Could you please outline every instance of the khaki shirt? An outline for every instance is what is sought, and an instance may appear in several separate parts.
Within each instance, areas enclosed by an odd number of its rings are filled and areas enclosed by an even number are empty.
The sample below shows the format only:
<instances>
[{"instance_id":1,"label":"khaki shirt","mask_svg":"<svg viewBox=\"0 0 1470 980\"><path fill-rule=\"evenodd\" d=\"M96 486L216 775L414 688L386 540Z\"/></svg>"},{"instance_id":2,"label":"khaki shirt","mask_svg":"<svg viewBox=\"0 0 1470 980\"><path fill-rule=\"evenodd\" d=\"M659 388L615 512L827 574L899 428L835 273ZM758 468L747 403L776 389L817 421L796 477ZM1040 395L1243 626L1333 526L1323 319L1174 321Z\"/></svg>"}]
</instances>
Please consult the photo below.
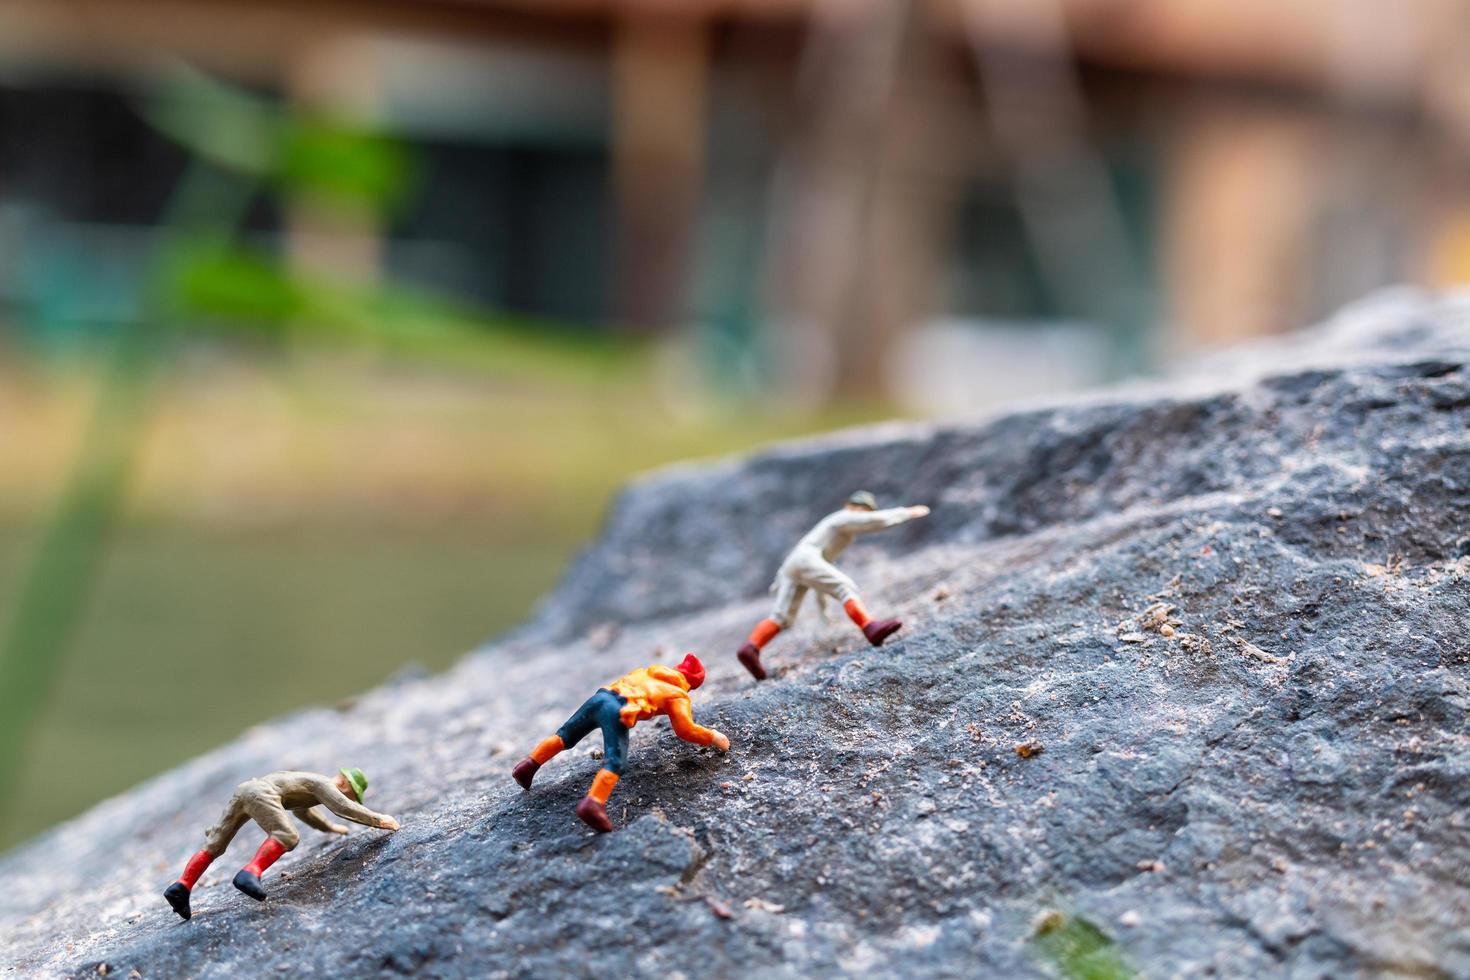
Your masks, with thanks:
<instances>
[{"instance_id":1,"label":"khaki shirt","mask_svg":"<svg viewBox=\"0 0 1470 980\"><path fill-rule=\"evenodd\" d=\"M913 514L905 507L868 512L845 509L833 513L824 518L803 537L785 559L772 586L774 591L782 575L800 579L802 572L826 568L850 546L857 535L890 528L913 519Z\"/></svg>"},{"instance_id":2,"label":"khaki shirt","mask_svg":"<svg viewBox=\"0 0 1470 980\"><path fill-rule=\"evenodd\" d=\"M268 783L279 797L283 808L294 811L304 811L319 803L343 818L377 829L386 817L362 805L339 791L330 777L315 773L295 771L272 772L249 783Z\"/></svg>"}]
</instances>

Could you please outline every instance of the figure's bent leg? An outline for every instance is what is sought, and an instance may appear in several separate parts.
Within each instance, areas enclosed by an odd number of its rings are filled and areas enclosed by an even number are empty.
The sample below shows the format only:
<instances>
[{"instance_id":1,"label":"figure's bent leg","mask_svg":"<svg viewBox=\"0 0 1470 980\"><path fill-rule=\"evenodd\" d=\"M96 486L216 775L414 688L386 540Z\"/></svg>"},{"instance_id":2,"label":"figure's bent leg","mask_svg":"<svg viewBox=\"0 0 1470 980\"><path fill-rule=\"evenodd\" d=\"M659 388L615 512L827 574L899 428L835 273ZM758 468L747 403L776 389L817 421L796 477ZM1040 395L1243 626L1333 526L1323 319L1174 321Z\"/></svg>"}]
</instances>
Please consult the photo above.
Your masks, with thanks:
<instances>
[{"instance_id":1,"label":"figure's bent leg","mask_svg":"<svg viewBox=\"0 0 1470 980\"><path fill-rule=\"evenodd\" d=\"M216 856L205 849L201 849L191 857L182 875L164 891L164 897L176 913L186 920L190 919L192 915L190 904L191 889Z\"/></svg>"},{"instance_id":2,"label":"figure's bent leg","mask_svg":"<svg viewBox=\"0 0 1470 980\"><path fill-rule=\"evenodd\" d=\"M605 833L614 829L606 811L606 804L623 771L629 739L628 728L623 724L619 712L621 705L611 698L612 704L601 710L599 719L604 738L604 755L603 766L596 776L587 794L576 809L577 816L596 831Z\"/></svg>"},{"instance_id":3,"label":"figure's bent leg","mask_svg":"<svg viewBox=\"0 0 1470 980\"><path fill-rule=\"evenodd\" d=\"M760 659L760 653L765 643L779 631L780 626L769 618L761 621L748 639L737 652L737 659L757 681L764 680L768 676Z\"/></svg>"},{"instance_id":4,"label":"figure's bent leg","mask_svg":"<svg viewBox=\"0 0 1470 980\"><path fill-rule=\"evenodd\" d=\"M748 642L758 649L762 648L781 631L783 625L774 618L768 617L759 622L748 637Z\"/></svg>"},{"instance_id":5,"label":"figure's bent leg","mask_svg":"<svg viewBox=\"0 0 1470 980\"><path fill-rule=\"evenodd\" d=\"M266 895L259 877L288 849L273 837L268 837L261 845L252 860L238 872L233 881L235 887L250 897L258 901L265 901Z\"/></svg>"},{"instance_id":6,"label":"figure's bent leg","mask_svg":"<svg viewBox=\"0 0 1470 980\"><path fill-rule=\"evenodd\" d=\"M594 717L597 695L595 695L582 704L554 735L542 740L529 755L514 767L511 775L525 790L529 790L535 775L541 766L562 751L575 745L598 725Z\"/></svg>"},{"instance_id":7,"label":"figure's bent leg","mask_svg":"<svg viewBox=\"0 0 1470 980\"><path fill-rule=\"evenodd\" d=\"M530 754L513 768L512 775L515 780L525 790L530 790L535 774L543 764L565 749L566 745L560 735L553 735L539 742Z\"/></svg>"},{"instance_id":8,"label":"figure's bent leg","mask_svg":"<svg viewBox=\"0 0 1470 980\"><path fill-rule=\"evenodd\" d=\"M849 617L863 632L873 646L881 646L885 639L902 627L901 621L894 619L874 621L868 613L859 598L853 597L845 601L844 607Z\"/></svg>"},{"instance_id":9,"label":"figure's bent leg","mask_svg":"<svg viewBox=\"0 0 1470 980\"><path fill-rule=\"evenodd\" d=\"M872 646L882 646L886 639L901 628L902 622L895 618L872 621L858 599L851 599L844 605L853 621L858 624ZM867 621L859 623L859 617Z\"/></svg>"},{"instance_id":10,"label":"figure's bent leg","mask_svg":"<svg viewBox=\"0 0 1470 980\"><path fill-rule=\"evenodd\" d=\"M771 616L761 621L755 628L737 654L738 659L757 680L765 679L767 675L760 659L760 651L778 633L792 622L807 591L807 587L799 585L788 577L783 575Z\"/></svg>"},{"instance_id":11,"label":"figure's bent leg","mask_svg":"<svg viewBox=\"0 0 1470 980\"><path fill-rule=\"evenodd\" d=\"M186 920L191 918L190 894L199 878L216 857L224 852L230 842L249 816L232 801L219 823L207 831L205 847L191 857L180 877L164 891L164 897L177 914Z\"/></svg>"},{"instance_id":12,"label":"figure's bent leg","mask_svg":"<svg viewBox=\"0 0 1470 980\"><path fill-rule=\"evenodd\" d=\"M854 595L844 601L844 608L852 622L860 628L872 646L881 646L886 639L901 628L902 624L898 619L873 620L858 597Z\"/></svg>"},{"instance_id":13,"label":"figure's bent leg","mask_svg":"<svg viewBox=\"0 0 1470 980\"><path fill-rule=\"evenodd\" d=\"M251 815L268 834L267 839L261 844L252 860L239 871L233 881L235 887L256 901L263 901L267 895L260 882L261 875L285 853L295 848L299 842L299 834L277 798L276 800L260 801L252 807Z\"/></svg>"},{"instance_id":14,"label":"figure's bent leg","mask_svg":"<svg viewBox=\"0 0 1470 980\"><path fill-rule=\"evenodd\" d=\"M187 888L191 890L202 874L217 856L206 849L202 849L194 854L187 864L185 870L177 880Z\"/></svg>"},{"instance_id":15,"label":"figure's bent leg","mask_svg":"<svg viewBox=\"0 0 1470 980\"><path fill-rule=\"evenodd\" d=\"M613 826L606 812L606 803L620 776L604 768L599 770L587 794L576 808L576 814L583 822L596 831L603 833L613 831Z\"/></svg>"},{"instance_id":16,"label":"figure's bent leg","mask_svg":"<svg viewBox=\"0 0 1470 980\"><path fill-rule=\"evenodd\" d=\"M834 566L827 565L817 578L817 587L843 604L844 609L852 622L861 629L872 646L881 646L888 637L901 628L901 621L895 619L873 620L858 595L855 584L849 577Z\"/></svg>"}]
</instances>

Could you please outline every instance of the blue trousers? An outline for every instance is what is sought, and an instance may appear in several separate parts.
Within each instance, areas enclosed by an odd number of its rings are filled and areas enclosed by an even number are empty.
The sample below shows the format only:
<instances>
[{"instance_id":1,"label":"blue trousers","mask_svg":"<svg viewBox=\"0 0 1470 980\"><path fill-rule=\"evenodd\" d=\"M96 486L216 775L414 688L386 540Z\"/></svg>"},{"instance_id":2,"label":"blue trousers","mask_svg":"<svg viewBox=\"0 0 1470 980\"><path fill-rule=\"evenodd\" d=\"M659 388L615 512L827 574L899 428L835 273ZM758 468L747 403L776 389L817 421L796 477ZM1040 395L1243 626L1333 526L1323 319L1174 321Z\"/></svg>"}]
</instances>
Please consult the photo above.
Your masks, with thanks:
<instances>
[{"instance_id":1,"label":"blue trousers","mask_svg":"<svg viewBox=\"0 0 1470 980\"><path fill-rule=\"evenodd\" d=\"M603 768L622 776L629 740L629 730L619 714L627 699L607 689L599 689L591 698L587 699L556 733L566 748L570 748L595 729L601 729L604 742Z\"/></svg>"}]
</instances>

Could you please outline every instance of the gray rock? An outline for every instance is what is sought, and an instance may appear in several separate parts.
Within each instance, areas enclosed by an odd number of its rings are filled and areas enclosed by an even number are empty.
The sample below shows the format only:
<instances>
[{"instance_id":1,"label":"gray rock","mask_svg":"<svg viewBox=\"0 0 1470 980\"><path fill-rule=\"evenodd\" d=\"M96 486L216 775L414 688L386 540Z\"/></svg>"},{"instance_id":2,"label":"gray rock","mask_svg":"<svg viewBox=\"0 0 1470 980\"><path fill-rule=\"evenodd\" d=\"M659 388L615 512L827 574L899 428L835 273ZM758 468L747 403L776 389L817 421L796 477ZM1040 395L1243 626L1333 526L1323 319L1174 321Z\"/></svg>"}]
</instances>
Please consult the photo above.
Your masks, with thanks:
<instances>
[{"instance_id":1,"label":"gray rock","mask_svg":"<svg viewBox=\"0 0 1470 980\"><path fill-rule=\"evenodd\" d=\"M247 731L238 741L107 802L0 860L0 933L12 974L219 977L242 975L605 976L1054 975L1080 969L1067 952L1089 946L1149 977L1470 975L1470 639L1470 530L1470 300L1402 293L1380 296L1305 336L1231 355L1173 382L968 423L889 426L783 446L743 460L658 472L619 497L604 532L528 626L435 679L405 678L342 709L309 711ZM268 875L269 902L249 903L228 882L258 837L251 828L195 889L193 921L180 923L160 897L240 779L278 767L329 768L361 764L374 778L374 806L402 817L401 833L312 834ZM629 771L612 800L617 834L592 836L571 813L595 770L595 736L542 771L534 793L519 792L507 770L599 684L627 669L696 649L711 669L695 713L732 737L728 756L678 743L662 723L637 728ZM875 651L845 622L805 618L768 648L775 679L752 685L732 654L766 606L765 585L792 539L859 485L890 502L929 502L931 518L861 542L846 561L877 612L901 615L906 630ZM1057 922L1080 924L1078 943L1053 942ZM1141 614L1157 601L1171 606L1166 623Z\"/></svg>"}]
</instances>

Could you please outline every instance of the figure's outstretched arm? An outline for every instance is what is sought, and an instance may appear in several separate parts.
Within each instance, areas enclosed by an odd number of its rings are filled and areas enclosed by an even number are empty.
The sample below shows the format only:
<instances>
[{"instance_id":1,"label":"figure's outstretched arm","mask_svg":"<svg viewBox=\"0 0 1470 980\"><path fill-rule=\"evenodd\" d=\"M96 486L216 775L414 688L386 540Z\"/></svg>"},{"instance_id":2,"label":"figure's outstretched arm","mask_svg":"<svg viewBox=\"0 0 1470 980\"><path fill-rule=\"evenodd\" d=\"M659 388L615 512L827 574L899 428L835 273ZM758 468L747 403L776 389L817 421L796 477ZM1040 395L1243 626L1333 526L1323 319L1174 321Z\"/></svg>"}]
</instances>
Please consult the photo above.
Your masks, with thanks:
<instances>
[{"instance_id":1,"label":"figure's outstretched arm","mask_svg":"<svg viewBox=\"0 0 1470 980\"><path fill-rule=\"evenodd\" d=\"M320 802L328 809L340 816L363 825L376 828L394 830L398 829L399 825L397 820L389 816L375 812L348 798L333 786L329 785L319 793Z\"/></svg>"},{"instance_id":2,"label":"figure's outstretched arm","mask_svg":"<svg viewBox=\"0 0 1470 980\"><path fill-rule=\"evenodd\" d=\"M296 809L291 812L307 825L325 833L344 834L348 833L348 828L344 825L335 824L326 819L320 806Z\"/></svg>"},{"instance_id":3,"label":"figure's outstretched arm","mask_svg":"<svg viewBox=\"0 0 1470 980\"><path fill-rule=\"evenodd\" d=\"M718 731L701 726L694 722L690 702L684 697L672 702L667 709L673 731L679 738L697 745L714 745L722 751L728 750L729 744L728 738Z\"/></svg>"},{"instance_id":4,"label":"figure's outstretched arm","mask_svg":"<svg viewBox=\"0 0 1470 980\"><path fill-rule=\"evenodd\" d=\"M930 510L925 504L867 512L852 512L852 516L843 522L843 529L853 533L866 533L886 529L929 514Z\"/></svg>"}]
</instances>

